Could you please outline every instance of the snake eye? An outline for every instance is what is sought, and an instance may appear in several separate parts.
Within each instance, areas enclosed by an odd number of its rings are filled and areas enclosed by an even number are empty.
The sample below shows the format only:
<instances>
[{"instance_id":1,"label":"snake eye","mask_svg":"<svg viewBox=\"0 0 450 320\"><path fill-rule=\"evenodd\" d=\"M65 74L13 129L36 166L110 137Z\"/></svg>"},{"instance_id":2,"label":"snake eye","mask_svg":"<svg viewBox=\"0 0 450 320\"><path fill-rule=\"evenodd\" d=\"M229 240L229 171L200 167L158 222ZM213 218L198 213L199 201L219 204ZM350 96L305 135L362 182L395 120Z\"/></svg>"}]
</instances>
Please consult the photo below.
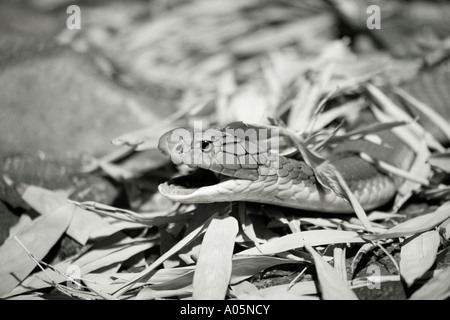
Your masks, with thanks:
<instances>
[{"instance_id":1,"label":"snake eye","mask_svg":"<svg viewBox=\"0 0 450 320\"><path fill-rule=\"evenodd\" d=\"M207 153L212 151L213 149L213 143L210 141L203 140L201 144L201 149L202 151Z\"/></svg>"}]
</instances>

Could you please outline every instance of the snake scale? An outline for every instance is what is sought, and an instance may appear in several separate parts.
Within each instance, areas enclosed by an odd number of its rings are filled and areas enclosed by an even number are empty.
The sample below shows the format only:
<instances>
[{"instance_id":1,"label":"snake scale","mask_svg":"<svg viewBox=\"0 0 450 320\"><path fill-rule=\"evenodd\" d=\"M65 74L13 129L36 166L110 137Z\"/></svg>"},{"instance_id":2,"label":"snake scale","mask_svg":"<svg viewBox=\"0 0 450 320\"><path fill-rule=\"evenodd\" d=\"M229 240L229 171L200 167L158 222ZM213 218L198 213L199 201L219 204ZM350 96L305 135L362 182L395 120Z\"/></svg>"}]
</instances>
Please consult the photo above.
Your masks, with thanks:
<instances>
[{"instance_id":1,"label":"snake scale","mask_svg":"<svg viewBox=\"0 0 450 320\"><path fill-rule=\"evenodd\" d=\"M166 133L159 139L159 148L164 154L169 155L175 164L185 164L194 169L199 169L188 177L178 177L160 185L158 190L166 197L182 203L195 203L237 201L249 201L313 211L341 213L353 212L351 205L341 196L328 188L324 188L317 180L313 169L301 159L282 155L271 151L269 146L255 146L259 139L258 135L246 136L241 133L258 127L239 122L234 122L222 127L215 128L208 133L190 128L177 128ZM403 169L408 169L413 159L413 153L390 131L378 132L374 143L365 139L347 140L335 146L327 158L342 175L350 188L365 210L369 210L384 205L394 197L399 182L396 178L382 172L377 167L358 156L358 152L363 152Z\"/></svg>"}]
</instances>

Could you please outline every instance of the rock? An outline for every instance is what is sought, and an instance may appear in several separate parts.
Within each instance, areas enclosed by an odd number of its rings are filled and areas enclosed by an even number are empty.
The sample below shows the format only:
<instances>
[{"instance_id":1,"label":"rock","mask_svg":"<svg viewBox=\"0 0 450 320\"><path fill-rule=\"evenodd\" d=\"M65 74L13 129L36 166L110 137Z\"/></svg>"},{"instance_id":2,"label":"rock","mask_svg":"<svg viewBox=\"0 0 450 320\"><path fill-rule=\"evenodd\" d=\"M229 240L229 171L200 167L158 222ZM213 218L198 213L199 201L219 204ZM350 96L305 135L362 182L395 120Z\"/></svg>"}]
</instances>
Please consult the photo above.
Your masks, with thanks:
<instances>
[{"instance_id":1,"label":"rock","mask_svg":"<svg viewBox=\"0 0 450 320\"><path fill-rule=\"evenodd\" d=\"M24 6L17 6L7 2L0 5L0 153L4 156L15 154L34 154L39 151L51 153L87 153L98 156L113 150L110 140L122 134L154 123L160 119L156 114L158 106L150 96L131 91L111 79L101 72L92 55L79 53L68 47L59 45L54 38L65 28L66 16L65 10L53 15L35 11Z\"/></svg>"},{"instance_id":2,"label":"rock","mask_svg":"<svg viewBox=\"0 0 450 320\"><path fill-rule=\"evenodd\" d=\"M51 15L35 11L23 5L17 5L18 1L10 2L1 1L0 6L0 28L7 28L16 32L36 37L54 37L61 29L65 25L66 17L65 11L61 11L62 15Z\"/></svg>"},{"instance_id":3,"label":"rock","mask_svg":"<svg viewBox=\"0 0 450 320\"><path fill-rule=\"evenodd\" d=\"M96 155L102 155L115 148L109 144L111 139L126 132L150 125L158 121L158 117L150 110L151 102L119 86L101 74L87 56L75 52L68 48L41 43L32 47L27 43L24 49L29 52L18 58L12 55L9 63L3 62L0 66L0 104L2 111L0 122L0 152L8 154L19 153L24 154L35 153L39 151L49 152L78 153L84 152ZM17 47L22 46L18 41L14 41ZM2 46L7 45L3 41Z\"/></svg>"}]
</instances>

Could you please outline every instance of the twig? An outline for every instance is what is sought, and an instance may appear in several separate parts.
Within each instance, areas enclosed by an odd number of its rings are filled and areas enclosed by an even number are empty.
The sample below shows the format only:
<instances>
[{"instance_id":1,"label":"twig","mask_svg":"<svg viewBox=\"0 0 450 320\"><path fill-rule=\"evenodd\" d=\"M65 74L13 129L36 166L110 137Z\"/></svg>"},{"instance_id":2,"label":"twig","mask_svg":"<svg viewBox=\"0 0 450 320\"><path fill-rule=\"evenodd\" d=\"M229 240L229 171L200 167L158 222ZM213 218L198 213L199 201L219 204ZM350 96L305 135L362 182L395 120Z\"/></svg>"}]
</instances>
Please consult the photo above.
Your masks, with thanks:
<instances>
[{"instance_id":1,"label":"twig","mask_svg":"<svg viewBox=\"0 0 450 320\"><path fill-rule=\"evenodd\" d=\"M17 236L13 236L14 240L22 247L27 254L36 264L44 273L48 278L54 287L66 294L61 286L52 279L52 278L47 272L40 262L36 258L26 247Z\"/></svg>"},{"instance_id":2,"label":"twig","mask_svg":"<svg viewBox=\"0 0 450 320\"><path fill-rule=\"evenodd\" d=\"M302 278L304 274L308 268L310 266L305 266L307 267L304 267L302 271L289 283L287 290L289 290L298 282L300 278Z\"/></svg>"}]
</instances>

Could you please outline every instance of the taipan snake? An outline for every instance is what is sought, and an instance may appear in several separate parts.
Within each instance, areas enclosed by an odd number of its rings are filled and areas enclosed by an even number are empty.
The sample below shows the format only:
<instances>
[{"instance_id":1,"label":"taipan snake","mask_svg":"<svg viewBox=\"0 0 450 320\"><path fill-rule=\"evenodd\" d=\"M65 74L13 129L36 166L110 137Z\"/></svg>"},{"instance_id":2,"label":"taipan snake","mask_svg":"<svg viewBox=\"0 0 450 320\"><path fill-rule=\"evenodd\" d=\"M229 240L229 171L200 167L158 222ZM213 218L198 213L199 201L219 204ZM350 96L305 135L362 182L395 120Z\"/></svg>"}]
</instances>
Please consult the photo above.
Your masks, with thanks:
<instances>
[{"instance_id":1,"label":"taipan snake","mask_svg":"<svg viewBox=\"0 0 450 320\"><path fill-rule=\"evenodd\" d=\"M226 126L202 132L189 128L177 128L166 133L159 139L159 149L164 153L171 156L172 161L177 164L185 164L198 170L193 173L191 179L179 177L160 185L158 190L166 197L182 203L195 203L237 201L250 201L315 211L340 213L353 212L352 206L341 196L329 189L322 186L317 180L313 169L302 160L279 155L270 150L270 145L256 146L260 135L243 135L246 131L260 128L239 122L235 122ZM359 152L364 151L383 161L405 170L409 168L414 157L411 151L390 130L377 132L378 142L372 142L365 139L347 140L335 146L327 158L341 174L363 208L369 210L386 204L395 196L398 185L398 179L380 171L376 166L358 156Z\"/></svg>"}]
</instances>

